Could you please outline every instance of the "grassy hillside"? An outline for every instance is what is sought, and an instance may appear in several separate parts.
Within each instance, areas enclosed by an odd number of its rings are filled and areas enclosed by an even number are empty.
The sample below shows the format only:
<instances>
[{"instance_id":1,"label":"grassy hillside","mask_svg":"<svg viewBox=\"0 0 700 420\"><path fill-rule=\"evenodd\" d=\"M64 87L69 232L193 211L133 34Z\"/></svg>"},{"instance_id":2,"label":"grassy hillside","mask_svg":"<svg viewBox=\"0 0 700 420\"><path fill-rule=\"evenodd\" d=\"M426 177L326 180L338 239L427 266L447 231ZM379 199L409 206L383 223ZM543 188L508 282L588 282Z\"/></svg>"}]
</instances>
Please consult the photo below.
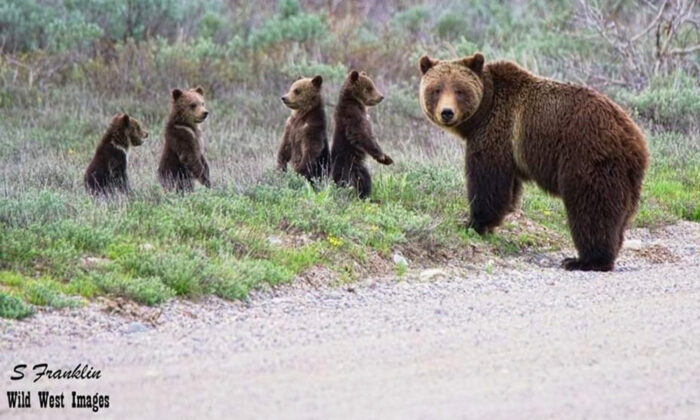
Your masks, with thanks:
<instances>
[{"instance_id":1,"label":"grassy hillside","mask_svg":"<svg viewBox=\"0 0 700 420\"><path fill-rule=\"evenodd\" d=\"M682 219L700 220L700 83L700 57L693 47L700 42L697 29L672 9L655 11L644 2L623 1L605 10L561 1L514 2L507 5L486 1L344 2L339 6L317 1L243 2L176 2L165 0L107 2L102 0L54 1L23 0L0 6L0 133L0 289L0 316L18 318L31 314L32 306L73 307L96 295L124 296L145 304L157 304L175 296L217 295L227 299L243 298L251 288L288 282L298 276L347 281L370 274L403 273L407 267L393 262L393 253L402 253L412 266L435 266L458 257L468 262L476 252L509 254L558 248L569 241L562 204L532 186L526 189L522 206L524 217L508 223L494 236L481 238L462 228L467 212L463 174L463 144L428 124L417 105L418 59L424 53L446 58L482 50L489 59L509 58L542 75L592 85L623 105L645 131L653 156L635 226L654 226ZM370 163L375 179L373 200L361 203L348 192L327 184L316 193L301 178L272 171L287 111L278 99L297 75L323 74L327 108L331 116L340 84L349 68L366 69L388 98L371 112L379 142L397 163L389 168ZM211 117L204 126L214 189L198 191L184 198L162 192L155 175L171 88L199 85L205 86ZM134 196L96 203L84 194L81 176L112 114L126 110L145 123L151 134L146 144L132 151L129 168ZM670 23L675 28L667 43L656 43L657 30ZM687 14L696 20L698 12L691 7Z\"/></svg>"}]
</instances>

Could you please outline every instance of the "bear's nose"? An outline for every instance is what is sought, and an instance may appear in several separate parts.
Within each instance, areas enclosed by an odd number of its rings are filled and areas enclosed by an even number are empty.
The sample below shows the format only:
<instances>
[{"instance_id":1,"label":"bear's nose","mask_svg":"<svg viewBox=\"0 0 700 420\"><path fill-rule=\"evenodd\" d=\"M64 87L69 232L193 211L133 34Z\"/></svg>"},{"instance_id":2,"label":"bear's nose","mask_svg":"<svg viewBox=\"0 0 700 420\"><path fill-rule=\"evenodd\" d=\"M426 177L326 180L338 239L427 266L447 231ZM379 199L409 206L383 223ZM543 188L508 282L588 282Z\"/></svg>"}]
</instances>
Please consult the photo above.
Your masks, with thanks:
<instances>
[{"instance_id":1,"label":"bear's nose","mask_svg":"<svg viewBox=\"0 0 700 420\"><path fill-rule=\"evenodd\" d=\"M281 99L282 101L286 103L287 102L287 98L286 96L282 96Z\"/></svg>"},{"instance_id":2,"label":"bear's nose","mask_svg":"<svg viewBox=\"0 0 700 420\"><path fill-rule=\"evenodd\" d=\"M148 134L149 136L148 132L144 132L143 137L144 138L148 138Z\"/></svg>"},{"instance_id":3,"label":"bear's nose","mask_svg":"<svg viewBox=\"0 0 700 420\"><path fill-rule=\"evenodd\" d=\"M441 111L441 117L442 121L446 123L451 121L451 120L454 116L454 112L452 109L446 108Z\"/></svg>"},{"instance_id":4,"label":"bear's nose","mask_svg":"<svg viewBox=\"0 0 700 420\"><path fill-rule=\"evenodd\" d=\"M203 118L207 118L209 114L209 113L208 111L204 111L203 114Z\"/></svg>"}]
</instances>

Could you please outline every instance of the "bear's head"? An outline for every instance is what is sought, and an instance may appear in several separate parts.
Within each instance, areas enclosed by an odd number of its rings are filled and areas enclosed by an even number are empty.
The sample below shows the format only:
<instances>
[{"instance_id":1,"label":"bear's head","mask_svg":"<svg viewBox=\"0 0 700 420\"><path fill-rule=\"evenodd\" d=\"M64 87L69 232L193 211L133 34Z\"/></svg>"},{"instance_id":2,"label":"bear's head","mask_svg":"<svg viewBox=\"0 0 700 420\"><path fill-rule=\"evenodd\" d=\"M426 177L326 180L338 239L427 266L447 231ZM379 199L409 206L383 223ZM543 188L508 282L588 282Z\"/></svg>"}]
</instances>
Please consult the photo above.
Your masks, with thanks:
<instances>
[{"instance_id":1,"label":"bear's head","mask_svg":"<svg viewBox=\"0 0 700 420\"><path fill-rule=\"evenodd\" d=\"M208 117L209 113L205 106L203 87L199 86L188 90L183 90L175 88L171 91L172 101L172 113L178 120L191 126L201 123Z\"/></svg>"},{"instance_id":2,"label":"bear's head","mask_svg":"<svg viewBox=\"0 0 700 420\"><path fill-rule=\"evenodd\" d=\"M139 146L143 144L144 139L148 137L148 132L143 127L142 123L138 120L126 114L120 114L113 115L111 125L119 134L117 137L119 145L126 147L133 146Z\"/></svg>"},{"instance_id":3,"label":"bear's head","mask_svg":"<svg viewBox=\"0 0 700 420\"><path fill-rule=\"evenodd\" d=\"M374 83L365 72L358 72L353 69L348 75L342 88L342 94L351 96L366 106L373 106L378 104L385 98L376 87Z\"/></svg>"},{"instance_id":4,"label":"bear's head","mask_svg":"<svg viewBox=\"0 0 700 420\"><path fill-rule=\"evenodd\" d=\"M484 63L484 57L480 52L461 59L447 61L436 60L424 55L419 62L422 75L419 94L419 100L423 111L432 122L441 127L449 129L457 126L471 117L477 110L482 100L484 89L482 74Z\"/></svg>"},{"instance_id":5,"label":"bear's head","mask_svg":"<svg viewBox=\"0 0 700 420\"><path fill-rule=\"evenodd\" d=\"M301 112L308 110L316 106L322 101L321 90L323 80L320 75L317 75L312 78L303 78L299 77L291 86L289 90L281 99L285 106L286 106L294 111Z\"/></svg>"}]
</instances>

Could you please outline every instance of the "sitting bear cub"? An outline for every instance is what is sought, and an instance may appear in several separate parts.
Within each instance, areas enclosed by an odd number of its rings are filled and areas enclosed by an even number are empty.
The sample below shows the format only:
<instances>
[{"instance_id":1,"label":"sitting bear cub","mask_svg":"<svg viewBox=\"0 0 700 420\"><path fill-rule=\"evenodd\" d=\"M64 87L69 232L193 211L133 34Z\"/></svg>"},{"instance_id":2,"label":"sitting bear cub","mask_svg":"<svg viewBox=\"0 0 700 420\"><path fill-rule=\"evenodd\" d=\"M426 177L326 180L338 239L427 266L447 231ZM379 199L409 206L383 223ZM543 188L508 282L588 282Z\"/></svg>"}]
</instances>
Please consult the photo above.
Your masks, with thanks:
<instances>
[{"instance_id":1,"label":"sitting bear cub","mask_svg":"<svg viewBox=\"0 0 700 420\"><path fill-rule=\"evenodd\" d=\"M288 93L281 97L282 103L292 110L291 115L287 120L281 145L278 152L277 165L279 170L286 171L287 162L290 162L295 172L304 176L310 181L314 178L322 177L327 175L329 162L329 149L326 128L326 118L321 90L323 79L318 75L312 78L300 78L293 83Z\"/></svg>"},{"instance_id":2,"label":"sitting bear cub","mask_svg":"<svg viewBox=\"0 0 700 420\"><path fill-rule=\"evenodd\" d=\"M342 186L354 186L360 198L370 197L371 191L371 177L364 160L368 154L380 163L386 165L392 164L393 160L383 152L374 135L367 108L379 104L384 98L375 86L372 80L363 72L351 71L346 79L341 89L335 113L335 129L331 151L332 167L332 175L335 182Z\"/></svg>"},{"instance_id":3,"label":"sitting bear cub","mask_svg":"<svg viewBox=\"0 0 700 420\"><path fill-rule=\"evenodd\" d=\"M511 62L499 61L484 64L484 56L478 53L465 58L449 61L434 60L426 56L420 60L421 79L419 96L422 109L431 122L466 141L466 173L471 227L482 235L502 223L505 215L517 205L523 181L532 180L548 193L562 197L566 210L569 228L579 257L564 259L563 266L568 270L612 271L628 223L635 213L649 156L645 140L640 130L626 113L608 98L592 89L537 76Z\"/></svg>"},{"instance_id":4,"label":"sitting bear cub","mask_svg":"<svg viewBox=\"0 0 700 420\"><path fill-rule=\"evenodd\" d=\"M205 106L203 87L187 90L173 89L171 93L172 99L170 115L165 128L165 143L158 170L160 183L166 190L173 189L180 193L192 191L194 187L193 180L197 180L207 188L211 187L208 162L204 154L204 144L199 126L207 117L209 113Z\"/></svg>"},{"instance_id":5,"label":"sitting bear cub","mask_svg":"<svg viewBox=\"0 0 700 420\"><path fill-rule=\"evenodd\" d=\"M108 195L114 193L129 193L130 187L127 172L129 150L131 146L139 146L148 135L139 121L125 114L118 114L112 117L109 128L103 136L89 165L84 176L84 183L88 192L94 195Z\"/></svg>"}]
</instances>

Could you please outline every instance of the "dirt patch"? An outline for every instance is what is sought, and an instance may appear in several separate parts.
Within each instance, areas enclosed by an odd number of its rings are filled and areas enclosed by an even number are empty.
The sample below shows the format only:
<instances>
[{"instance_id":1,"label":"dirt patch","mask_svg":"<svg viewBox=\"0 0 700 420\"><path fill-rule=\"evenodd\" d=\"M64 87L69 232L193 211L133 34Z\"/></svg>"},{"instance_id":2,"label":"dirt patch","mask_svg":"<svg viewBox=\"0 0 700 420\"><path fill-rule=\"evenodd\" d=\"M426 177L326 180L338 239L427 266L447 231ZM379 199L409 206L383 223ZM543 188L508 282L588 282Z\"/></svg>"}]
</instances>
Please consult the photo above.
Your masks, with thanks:
<instances>
[{"instance_id":1,"label":"dirt patch","mask_svg":"<svg viewBox=\"0 0 700 420\"><path fill-rule=\"evenodd\" d=\"M674 263L679 261L679 258L672 253L668 248L662 245L658 244L653 244L643 247L642 249L633 251L635 254L649 262L655 264Z\"/></svg>"},{"instance_id":2,"label":"dirt patch","mask_svg":"<svg viewBox=\"0 0 700 420\"><path fill-rule=\"evenodd\" d=\"M96 301L102 311L111 315L116 315L131 320L143 322L155 327L163 311L163 308L158 308L142 306L137 304L132 301L120 297L112 298L107 298L101 297L96 299Z\"/></svg>"}]
</instances>

